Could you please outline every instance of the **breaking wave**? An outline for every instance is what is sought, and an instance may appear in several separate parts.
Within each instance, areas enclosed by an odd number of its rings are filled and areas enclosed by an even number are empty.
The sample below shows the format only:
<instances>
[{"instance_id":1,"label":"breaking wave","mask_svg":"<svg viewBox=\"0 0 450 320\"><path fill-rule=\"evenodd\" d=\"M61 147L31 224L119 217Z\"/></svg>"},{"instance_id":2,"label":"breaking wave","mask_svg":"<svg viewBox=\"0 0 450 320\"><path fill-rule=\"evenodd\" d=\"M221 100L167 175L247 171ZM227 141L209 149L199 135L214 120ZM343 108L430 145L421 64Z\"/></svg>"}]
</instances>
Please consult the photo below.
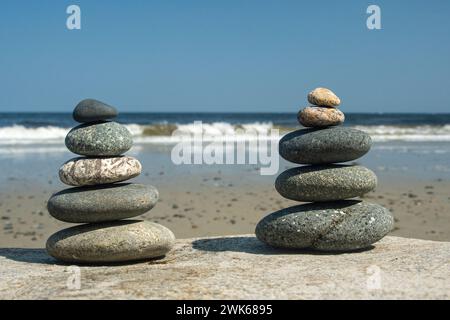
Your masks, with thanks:
<instances>
[{"instance_id":1,"label":"breaking wave","mask_svg":"<svg viewBox=\"0 0 450 320\"><path fill-rule=\"evenodd\" d=\"M269 122L263 123L258 122L239 124L232 124L225 122L215 122L211 123L203 123L200 127L198 123L182 124L163 123L148 125L126 124L126 126L132 134L136 144L157 143L161 144L175 142L179 139L172 137L175 131L179 134L194 136L202 133L204 141L212 140L229 136L235 139L246 139L257 136L270 138L271 129L278 129L281 135L299 128L285 127L277 126ZM398 141L418 142L437 141L450 141L450 124L445 125L430 125L408 126L381 125L359 126L353 127L369 133L375 142ZM23 145L44 145L61 144L71 128L52 126L28 127L21 125L11 125L13 126L0 127L0 145L6 146Z\"/></svg>"}]
</instances>

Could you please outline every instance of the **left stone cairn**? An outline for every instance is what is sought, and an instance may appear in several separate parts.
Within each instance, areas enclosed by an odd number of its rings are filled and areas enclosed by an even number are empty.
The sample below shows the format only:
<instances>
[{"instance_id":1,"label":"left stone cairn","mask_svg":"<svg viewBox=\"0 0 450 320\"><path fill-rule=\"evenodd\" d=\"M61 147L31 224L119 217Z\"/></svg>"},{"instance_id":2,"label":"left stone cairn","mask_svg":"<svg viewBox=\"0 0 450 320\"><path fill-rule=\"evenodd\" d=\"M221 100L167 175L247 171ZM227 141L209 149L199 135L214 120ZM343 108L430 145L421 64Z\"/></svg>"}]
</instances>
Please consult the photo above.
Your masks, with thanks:
<instances>
[{"instance_id":1,"label":"left stone cairn","mask_svg":"<svg viewBox=\"0 0 450 320\"><path fill-rule=\"evenodd\" d=\"M163 256L171 250L175 241L174 235L168 228L155 223L139 220L121 220L135 217L149 211L156 205L159 195L156 187L123 182L139 175L142 169L140 162L135 158L123 155L133 146L132 136L125 126L110 120L118 115L116 108L96 100L87 99L80 102L73 111L73 118L82 124L72 129L66 137L65 144L70 151L81 156L68 161L59 169L59 176L62 182L73 187L56 193L49 199L47 207L50 214L58 220L71 223L81 223L81 225L62 230L54 234L47 240L46 247L48 253L55 258L64 262L84 264L109 263L117 263L150 259Z\"/></svg>"}]
</instances>

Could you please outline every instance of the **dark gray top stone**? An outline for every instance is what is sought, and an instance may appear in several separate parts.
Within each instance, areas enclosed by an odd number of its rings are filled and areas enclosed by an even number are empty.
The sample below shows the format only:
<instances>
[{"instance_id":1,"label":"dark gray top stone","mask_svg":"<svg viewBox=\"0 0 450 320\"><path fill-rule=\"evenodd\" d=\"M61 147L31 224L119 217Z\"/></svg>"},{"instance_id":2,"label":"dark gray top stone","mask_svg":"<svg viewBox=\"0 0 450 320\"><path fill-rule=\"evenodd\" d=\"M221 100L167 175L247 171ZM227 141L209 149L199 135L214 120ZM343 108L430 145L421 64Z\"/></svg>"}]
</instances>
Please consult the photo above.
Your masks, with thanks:
<instances>
[{"instance_id":1,"label":"dark gray top stone","mask_svg":"<svg viewBox=\"0 0 450 320\"><path fill-rule=\"evenodd\" d=\"M306 248L327 251L348 251L366 248L382 238L392 230L394 221L392 214L385 208L376 204L359 201L346 200L337 202L304 204L280 210L267 216L259 222L256 228L256 236L262 241L274 247L299 249Z\"/></svg>"},{"instance_id":2,"label":"dark gray top stone","mask_svg":"<svg viewBox=\"0 0 450 320\"><path fill-rule=\"evenodd\" d=\"M285 171L278 176L275 183L276 190L284 197L292 200L308 202L318 202L342 200L361 196L375 189L377 184L377 176L370 170L361 166L335 165L317 165L315 166L305 166L293 168Z\"/></svg>"},{"instance_id":3,"label":"dark gray top stone","mask_svg":"<svg viewBox=\"0 0 450 320\"><path fill-rule=\"evenodd\" d=\"M132 136L126 127L115 122L97 122L99 123L85 124L76 127L71 130L66 137L65 144L70 151L77 154L87 156L117 156L121 155L130 149L133 143Z\"/></svg>"},{"instance_id":4,"label":"dark gray top stone","mask_svg":"<svg viewBox=\"0 0 450 320\"><path fill-rule=\"evenodd\" d=\"M47 206L49 213L55 218L62 221L74 223L88 223L110 221L134 217L147 212L155 206L159 196L156 187L137 184L118 183L116 184L88 187L79 187L66 189L55 194L49 199Z\"/></svg>"},{"instance_id":5,"label":"dark gray top stone","mask_svg":"<svg viewBox=\"0 0 450 320\"><path fill-rule=\"evenodd\" d=\"M343 127L330 127L321 129L314 128L312 129L303 129L292 132L284 136L279 143L279 153L285 159L292 162L300 164L323 164L345 162L354 160L360 158L369 151L372 144L370 136L365 132L355 129Z\"/></svg>"},{"instance_id":6,"label":"dark gray top stone","mask_svg":"<svg viewBox=\"0 0 450 320\"><path fill-rule=\"evenodd\" d=\"M85 99L78 103L73 112L73 116L74 120L81 123L92 122L107 120L115 118L118 114L117 110L113 107L102 102L94 99Z\"/></svg>"}]
</instances>

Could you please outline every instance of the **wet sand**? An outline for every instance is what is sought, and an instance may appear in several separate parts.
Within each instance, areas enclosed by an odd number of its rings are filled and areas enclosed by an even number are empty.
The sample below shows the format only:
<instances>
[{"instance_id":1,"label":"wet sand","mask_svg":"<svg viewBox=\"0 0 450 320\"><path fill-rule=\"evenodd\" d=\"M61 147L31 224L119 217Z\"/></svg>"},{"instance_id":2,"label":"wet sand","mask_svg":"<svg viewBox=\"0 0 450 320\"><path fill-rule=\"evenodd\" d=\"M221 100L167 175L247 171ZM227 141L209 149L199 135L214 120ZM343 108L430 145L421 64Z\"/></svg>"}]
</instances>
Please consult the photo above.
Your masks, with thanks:
<instances>
[{"instance_id":1,"label":"wet sand","mask_svg":"<svg viewBox=\"0 0 450 320\"><path fill-rule=\"evenodd\" d=\"M174 165L170 158L170 146L136 146L128 154L139 159L143 166L142 174L130 182L149 184L156 186L160 193L160 200L156 207L140 218L163 224L173 230L177 238L185 238L220 235L253 233L257 222L271 212L299 203L281 197L274 189L275 176L261 176L257 165L218 165L210 166ZM378 186L375 191L365 195L364 200L381 204L391 210L395 218L395 228L390 235L441 241L450 241L450 167L448 163L450 143L424 144L411 143L401 149L396 143L376 144L367 155L357 161L372 170L378 175ZM44 248L46 239L54 232L73 225L58 221L51 217L46 210L46 202L53 193L69 187L60 182L57 173L60 165L75 156L63 148L63 152L3 153L0 157L0 248L33 247ZM279 173L296 165L281 160Z\"/></svg>"},{"instance_id":2,"label":"wet sand","mask_svg":"<svg viewBox=\"0 0 450 320\"><path fill-rule=\"evenodd\" d=\"M178 238L253 233L256 224L264 216L279 209L299 204L283 198L274 190L273 183L268 183L272 178L265 178L263 183L254 183L259 177L248 169L250 175L229 175L219 170L201 175L185 175L168 179L165 172L161 171L151 174L147 172L133 181L156 185L160 192L160 200L155 208L139 218L160 223L170 228ZM390 179L385 178L380 180L377 190L366 195L363 199L380 204L391 210L395 218L395 228L390 235L450 242L450 181L441 179L427 181L408 179ZM59 181L48 180L43 188L38 185L28 186L20 181L11 180L11 186L0 193L0 246L4 248L25 247L23 248L43 247L47 238L54 232L73 225L57 221L46 212L46 202L52 193L65 188Z\"/></svg>"}]
</instances>

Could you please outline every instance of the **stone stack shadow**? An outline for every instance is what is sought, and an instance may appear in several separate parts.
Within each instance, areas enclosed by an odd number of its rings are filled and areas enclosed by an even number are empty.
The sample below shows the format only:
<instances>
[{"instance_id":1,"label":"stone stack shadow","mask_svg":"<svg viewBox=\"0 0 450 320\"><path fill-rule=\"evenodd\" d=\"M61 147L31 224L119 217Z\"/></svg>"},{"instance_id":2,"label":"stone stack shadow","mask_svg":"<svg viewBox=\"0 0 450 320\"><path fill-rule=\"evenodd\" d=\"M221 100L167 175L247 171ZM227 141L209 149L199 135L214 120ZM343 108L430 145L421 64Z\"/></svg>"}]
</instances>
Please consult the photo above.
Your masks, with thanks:
<instances>
[{"instance_id":1,"label":"stone stack shadow","mask_svg":"<svg viewBox=\"0 0 450 320\"><path fill-rule=\"evenodd\" d=\"M326 251L351 251L367 248L390 232L393 226L393 216L387 209L379 205L354 199L374 190L377 184L377 177L371 170L359 165L346 165L341 163L356 160L364 155L370 150L372 143L370 136L363 131L339 126L345 121L345 116L337 107L341 100L330 90L323 88L318 88L309 93L308 100L313 106L305 108L298 113L299 123L308 128L295 131L284 136L279 142L279 153L285 159L291 162L305 165L287 170L279 175L275 183L276 190L285 198L301 202L309 203L280 210L265 217L258 224L255 232L258 239L271 246L280 248L311 249Z\"/></svg>"},{"instance_id":2,"label":"stone stack shadow","mask_svg":"<svg viewBox=\"0 0 450 320\"><path fill-rule=\"evenodd\" d=\"M109 120L118 115L116 108L96 100L88 99L80 102L73 111L73 119L81 124L70 131L66 137L65 144L70 151L81 156L68 161L58 170L61 182L74 187L54 194L49 200L47 207L50 214L59 221L83 224L54 233L47 241L46 248L49 254L59 260L72 263L118 263L162 257L172 248L175 238L172 232L162 225L140 220L121 220L135 217L149 211L156 205L159 195L156 187L124 182L139 175L142 169L141 163L135 158L123 155L133 146L132 136L125 126Z\"/></svg>"}]
</instances>

